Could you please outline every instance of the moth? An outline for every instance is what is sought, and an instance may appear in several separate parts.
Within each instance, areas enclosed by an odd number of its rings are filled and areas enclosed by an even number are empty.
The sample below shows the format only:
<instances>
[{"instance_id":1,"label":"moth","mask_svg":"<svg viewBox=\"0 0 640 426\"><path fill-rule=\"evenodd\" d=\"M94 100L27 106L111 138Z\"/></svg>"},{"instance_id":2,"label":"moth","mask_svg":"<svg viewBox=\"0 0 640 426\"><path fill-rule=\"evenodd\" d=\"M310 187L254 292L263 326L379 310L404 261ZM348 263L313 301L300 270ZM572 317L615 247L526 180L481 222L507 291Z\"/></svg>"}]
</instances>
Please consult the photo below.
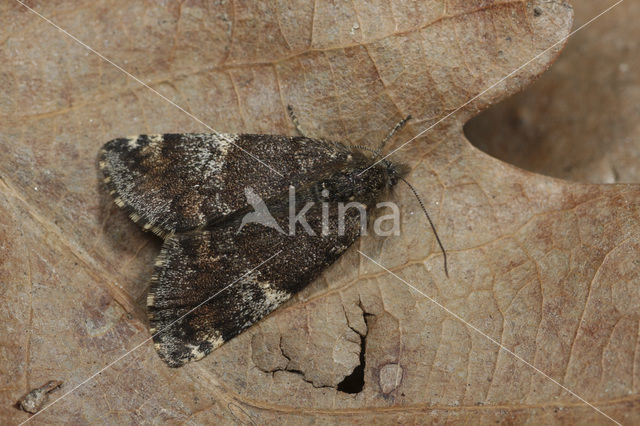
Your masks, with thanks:
<instances>
[{"instance_id":1,"label":"moth","mask_svg":"<svg viewBox=\"0 0 640 426\"><path fill-rule=\"evenodd\" d=\"M125 209L133 221L164 239L161 251L156 260L147 299L147 310L155 347L161 359L173 368L202 358L267 315L311 282L357 240L361 233L360 211L353 209L340 212L337 203L357 202L370 209L400 180L405 181L400 168L386 160L377 160L384 145L409 117L392 129L376 151L363 147L349 147L340 143L300 136L241 134L176 134L142 135L111 140L100 149L99 162L106 185L117 205ZM295 187L295 201L298 206L311 205L304 213L308 229L290 229L290 189ZM257 193L260 198L259 206L270 213L268 224L245 220L257 211L256 202L249 203ZM289 113L299 131L300 126L289 106ZM435 228L420 201L434 232Z\"/></svg>"}]
</instances>

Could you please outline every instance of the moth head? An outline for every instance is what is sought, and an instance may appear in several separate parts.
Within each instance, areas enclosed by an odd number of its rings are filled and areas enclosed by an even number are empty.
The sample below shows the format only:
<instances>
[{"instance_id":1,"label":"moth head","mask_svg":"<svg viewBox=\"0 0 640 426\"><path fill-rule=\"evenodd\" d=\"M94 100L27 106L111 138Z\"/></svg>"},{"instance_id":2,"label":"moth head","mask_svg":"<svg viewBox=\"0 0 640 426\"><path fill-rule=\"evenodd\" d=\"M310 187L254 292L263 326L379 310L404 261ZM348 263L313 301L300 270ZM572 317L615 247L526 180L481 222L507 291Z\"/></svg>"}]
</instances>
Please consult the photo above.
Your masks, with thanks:
<instances>
[{"instance_id":1,"label":"moth head","mask_svg":"<svg viewBox=\"0 0 640 426\"><path fill-rule=\"evenodd\" d=\"M371 162L364 156L354 157L354 160L328 173L319 183L320 189L326 195L322 197L327 201L352 202L360 202L366 205L375 204L375 202L389 185L392 180L387 167L381 163L373 166Z\"/></svg>"},{"instance_id":2,"label":"moth head","mask_svg":"<svg viewBox=\"0 0 640 426\"><path fill-rule=\"evenodd\" d=\"M409 172L408 166L401 164L395 164L388 160L385 159L380 162L381 165L385 167L388 178L388 186L391 187L395 186L401 178L404 178Z\"/></svg>"},{"instance_id":3,"label":"moth head","mask_svg":"<svg viewBox=\"0 0 640 426\"><path fill-rule=\"evenodd\" d=\"M408 167L404 165L400 165L393 163L385 158L379 159L383 145L380 146L378 150L374 150L368 147L357 145L353 145L349 147L353 150L352 153L356 153L354 157L358 158L360 163L365 163L358 169L358 175L364 174L372 170L377 169L374 173L384 170L387 176L386 187L389 188L395 186L399 180L402 180L410 171ZM368 152L373 154L369 159L364 152ZM404 120L398 125L400 126L410 117ZM385 139L385 141L392 136L393 132Z\"/></svg>"}]
</instances>

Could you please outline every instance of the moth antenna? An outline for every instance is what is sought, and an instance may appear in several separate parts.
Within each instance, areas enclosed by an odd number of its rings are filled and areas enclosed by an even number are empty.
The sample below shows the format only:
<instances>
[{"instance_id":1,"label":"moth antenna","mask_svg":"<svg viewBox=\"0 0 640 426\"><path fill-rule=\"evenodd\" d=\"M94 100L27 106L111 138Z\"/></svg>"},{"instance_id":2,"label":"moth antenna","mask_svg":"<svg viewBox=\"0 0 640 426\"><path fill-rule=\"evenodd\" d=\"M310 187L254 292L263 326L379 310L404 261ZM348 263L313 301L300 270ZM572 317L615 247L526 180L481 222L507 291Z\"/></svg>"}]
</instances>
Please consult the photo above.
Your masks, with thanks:
<instances>
[{"instance_id":1,"label":"moth antenna","mask_svg":"<svg viewBox=\"0 0 640 426\"><path fill-rule=\"evenodd\" d=\"M445 275L449 278L448 268L447 257L446 251L440 239L434 224L429 215L426 209L422 200L417 192L413 186L405 179L401 175L397 175L398 179L404 182L411 190L418 201L430 225L435 236L437 242L443 254L444 265Z\"/></svg>"},{"instance_id":2,"label":"moth antenna","mask_svg":"<svg viewBox=\"0 0 640 426\"><path fill-rule=\"evenodd\" d=\"M396 133L406 124L406 122L412 118L410 114L403 119L399 122L396 125L382 141L379 146L374 152L374 156L373 159L377 158L381 153L383 149L386 144L394 135Z\"/></svg>"},{"instance_id":3,"label":"moth antenna","mask_svg":"<svg viewBox=\"0 0 640 426\"><path fill-rule=\"evenodd\" d=\"M354 149L352 148L363 150L374 153L375 155L376 151L371 148L360 145L349 145L348 148L350 149Z\"/></svg>"}]
</instances>

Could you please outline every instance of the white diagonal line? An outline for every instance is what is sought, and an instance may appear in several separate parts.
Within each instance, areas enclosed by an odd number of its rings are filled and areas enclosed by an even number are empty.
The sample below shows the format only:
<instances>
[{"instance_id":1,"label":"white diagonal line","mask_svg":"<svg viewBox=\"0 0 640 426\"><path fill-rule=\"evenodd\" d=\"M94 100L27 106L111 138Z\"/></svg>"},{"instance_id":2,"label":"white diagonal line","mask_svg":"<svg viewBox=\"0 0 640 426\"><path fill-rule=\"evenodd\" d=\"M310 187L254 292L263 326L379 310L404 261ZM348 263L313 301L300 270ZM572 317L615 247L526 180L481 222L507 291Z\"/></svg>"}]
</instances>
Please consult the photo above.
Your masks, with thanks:
<instances>
[{"instance_id":1,"label":"white diagonal line","mask_svg":"<svg viewBox=\"0 0 640 426\"><path fill-rule=\"evenodd\" d=\"M49 19L30 7L20 0L14 0L30 11L72 39L93 53L116 68L141 85L145 87L178 109L183 112L196 121L204 126L213 133L218 135L219 133L213 128L156 90L126 70L103 55L70 33L59 26ZM285 177L282 174L250 152L231 141L228 141L233 145L275 173L283 177Z\"/></svg>"},{"instance_id":2,"label":"white diagonal line","mask_svg":"<svg viewBox=\"0 0 640 426\"><path fill-rule=\"evenodd\" d=\"M19 425L23 425L30 421L56 403L68 396L106 370L136 350L159 334L202 306L233 285L265 264L282 252L281 249L270 257L235 280L231 283L190 310L180 317L141 342L133 348L110 363L89 377L78 384L61 396L46 406Z\"/></svg>"},{"instance_id":3,"label":"white diagonal line","mask_svg":"<svg viewBox=\"0 0 640 426\"><path fill-rule=\"evenodd\" d=\"M571 37L579 31L583 29L608 12L623 2L625 0L620 0L576 29L566 36L555 43L514 70L500 79L495 83L491 85L475 96L425 129L420 132L386 155L381 158L366 169L359 173L360 175L384 160L414 140L430 130L460 110L468 105L475 100L524 68L528 65Z\"/></svg>"},{"instance_id":4,"label":"white diagonal line","mask_svg":"<svg viewBox=\"0 0 640 426\"><path fill-rule=\"evenodd\" d=\"M399 280L412 289L417 292L442 309L455 318L487 339L509 354L533 369L544 377L551 381L567 392L587 405L616 424L622 426L621 424L577 394L566 387L520 356L515 353L499 342L491 337L475 326L468 322L451 310L423 292L393 272L359 250L358 251L360 254Z\"/></svg>"}]
</instances>

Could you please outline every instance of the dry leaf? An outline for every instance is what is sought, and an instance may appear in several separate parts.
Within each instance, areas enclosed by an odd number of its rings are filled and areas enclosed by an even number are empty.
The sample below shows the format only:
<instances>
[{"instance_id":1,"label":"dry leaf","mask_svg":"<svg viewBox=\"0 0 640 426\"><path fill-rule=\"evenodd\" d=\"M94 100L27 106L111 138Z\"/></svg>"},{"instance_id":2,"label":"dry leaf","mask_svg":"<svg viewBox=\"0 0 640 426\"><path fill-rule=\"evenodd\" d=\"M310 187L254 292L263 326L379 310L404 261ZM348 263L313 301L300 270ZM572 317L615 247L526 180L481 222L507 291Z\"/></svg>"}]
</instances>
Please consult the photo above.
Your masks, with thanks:
<instances>
[{"instance_id":1,"label":"dry leaf","mask_svg":"<svg viewBox=\"0 0 640 426\"><path fill-rule=\"evenodd\" d=\"M554 379L624 423L638 422L639 344L638 187L573 184L526 172L494 159L473 148L462 134L462 125L481 110L525 86L551 64L563 43L543 52L571 31L572 7L561 1L393 1L317 2L280 0L272 2L155 3L46 2L34 8L218 131L294 134L284 106L294 104L303 127L316 135L374 147L393 124L408 113L416 117L394 142L396 148L493 84L493 88L393 155L393 160L411 166L409 178L423 196L449 251L451 278L444 278L440 254L411 193L398 186L393 195L403 213L401 238L362 237L358 248ZM290 304L201 361L178 369L167 369L148 342L40 414L34 421L71 423L179 423L347 422L608 422L606 418L358 254L355 247ZM98 182L96 152L106 140L128 134L207 131L202 125L16 3L0 4L0 88L0 131L3 154L0 158L0 278L3 294L1 417L13 423L28 417L11 406L24 392L54 376L70 390L149 337L143 304L148 278L160 241L136 228L113 204ZM501 83L501 78L540 53L540 57ZM363 388L357 391L358 367L362 370Z\"/></svg>"}]
</instances>

